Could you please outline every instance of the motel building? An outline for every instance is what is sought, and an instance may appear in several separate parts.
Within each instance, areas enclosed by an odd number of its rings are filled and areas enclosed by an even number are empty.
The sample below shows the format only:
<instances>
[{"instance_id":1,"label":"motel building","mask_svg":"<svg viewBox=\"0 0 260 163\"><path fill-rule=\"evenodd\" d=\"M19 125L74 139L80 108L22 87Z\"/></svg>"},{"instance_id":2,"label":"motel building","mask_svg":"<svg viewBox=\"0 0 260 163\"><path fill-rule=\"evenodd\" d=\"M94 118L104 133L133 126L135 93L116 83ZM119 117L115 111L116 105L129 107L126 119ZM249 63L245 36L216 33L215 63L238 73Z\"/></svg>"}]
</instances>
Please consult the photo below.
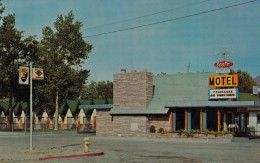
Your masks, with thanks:
<instances>
[{"instance_id":1,"label":"motel building","mask_svg":"<svg viewBox=\"0 0 260 163\"><path fill-rule=\"evenodd\" d=\"M164 74L153 75L152 73L145 70L139 72L135 70L128 72L123 68L121 72L114 75L113 88L113 104L93 105L80 105L82 109L96 110L96 135L146 136L149 135L151 125L155 126L156 130L162 128L166 131L176 131L181 129L186 130L200 130L207 129L210 131L228 131L233 132L238 136L247 136L249 129L259 131L260 125L257 119L260 113L260 103L253 101L242 101L239 97L238 82L238 75L234 74L222 74L215 72Z\"/></svg>"}]
</instances>

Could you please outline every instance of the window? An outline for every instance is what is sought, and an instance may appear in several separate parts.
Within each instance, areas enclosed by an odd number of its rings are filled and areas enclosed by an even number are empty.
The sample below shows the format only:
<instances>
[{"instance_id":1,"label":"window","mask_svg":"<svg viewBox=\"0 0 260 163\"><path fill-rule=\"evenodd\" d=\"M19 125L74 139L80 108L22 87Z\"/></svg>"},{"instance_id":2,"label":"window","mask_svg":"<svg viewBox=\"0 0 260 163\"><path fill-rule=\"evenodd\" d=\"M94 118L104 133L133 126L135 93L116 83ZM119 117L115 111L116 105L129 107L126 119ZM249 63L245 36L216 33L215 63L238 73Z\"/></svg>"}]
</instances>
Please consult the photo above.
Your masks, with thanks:
<instances>
[{"instance_id":1,"label":"window","mask_svg":"<svg viewBox=\"0 0 260 163\"><path fill-rule=\"evenodd\" d=\"M260 114L257 114L257 124L260 124Z\"/></svg>"},{"instance_id":2,"label":"window","mask_svg":"<svg viewBox=\"0 0 260 163\"><path fill-rule=\"evenodd\" d=\"M67 117L67 124L73 124L74 122L74 118L72 117Z\"/></svg>"}]
</instances>

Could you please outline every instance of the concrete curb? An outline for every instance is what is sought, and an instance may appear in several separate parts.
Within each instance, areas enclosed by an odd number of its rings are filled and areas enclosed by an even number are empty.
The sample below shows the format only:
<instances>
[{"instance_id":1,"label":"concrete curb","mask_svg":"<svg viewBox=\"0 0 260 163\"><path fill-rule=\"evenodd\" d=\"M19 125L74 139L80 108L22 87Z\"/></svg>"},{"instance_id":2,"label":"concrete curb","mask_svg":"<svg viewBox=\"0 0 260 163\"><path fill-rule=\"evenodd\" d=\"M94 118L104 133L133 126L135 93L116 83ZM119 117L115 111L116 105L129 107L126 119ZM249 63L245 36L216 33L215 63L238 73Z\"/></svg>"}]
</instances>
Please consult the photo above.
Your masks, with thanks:
<instances>
[{"instance_id":1,"label":"concrete curb","mask_svg":"<svg viewBox=\"0 0 260 163\"><path fill-rule=\"evenodd\" d=\"M96 156L103 155L105 154L101 151L92 151L94 152L90 152L83 154L71 155L55 156L42 157L38 159L41 161L56 159L71 158L77 158L91 156Z\"/></svg>"}]
</instances>

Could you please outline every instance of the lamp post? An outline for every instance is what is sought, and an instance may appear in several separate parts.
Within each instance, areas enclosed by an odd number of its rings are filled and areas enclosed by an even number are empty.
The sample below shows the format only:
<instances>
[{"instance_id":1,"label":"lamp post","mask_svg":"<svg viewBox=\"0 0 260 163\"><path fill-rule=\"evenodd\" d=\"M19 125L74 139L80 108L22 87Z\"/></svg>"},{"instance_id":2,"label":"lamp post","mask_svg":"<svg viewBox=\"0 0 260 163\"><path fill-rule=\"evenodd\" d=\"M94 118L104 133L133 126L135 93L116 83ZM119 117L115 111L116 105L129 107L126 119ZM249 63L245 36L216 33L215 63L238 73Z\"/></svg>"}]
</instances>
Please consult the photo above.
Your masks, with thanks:
<instances>
[{"instance_id":1,"label":"lamp post","mask_svg":"<svg viewBox=\"0 0 260 163\"><path fill-rule=\"evenodd\" d=\"M33 83L32 82L32 62L30 62L30 66L29 70L30 74L29 73L30 81L30 150L33 150L33 143L32 134L33 136L32 132L33 126L32 127L33 123L33 107L32 100L33 102L32 87Z\"/></svg>"},{"instance_id":2,"label":"lamp post","mask_svg":"<svg viewBox=\"0 0 260 163\"><path fill-rule=\"evenodd\" d=\"M29 101L30 109L30 150L34 149L33 148L33 80L42 80L44 79L43 70L42 68L34 68L34 74L33 71L32 62L29 63L29 69L27 64L27 66L20 66L19 71L19 84L23 84L27 85L30 84L30 97ZM29 75L29 79L28 81L28 77ZM26 130L25 131L26 133Z\"/></svg>"}]
</instances>

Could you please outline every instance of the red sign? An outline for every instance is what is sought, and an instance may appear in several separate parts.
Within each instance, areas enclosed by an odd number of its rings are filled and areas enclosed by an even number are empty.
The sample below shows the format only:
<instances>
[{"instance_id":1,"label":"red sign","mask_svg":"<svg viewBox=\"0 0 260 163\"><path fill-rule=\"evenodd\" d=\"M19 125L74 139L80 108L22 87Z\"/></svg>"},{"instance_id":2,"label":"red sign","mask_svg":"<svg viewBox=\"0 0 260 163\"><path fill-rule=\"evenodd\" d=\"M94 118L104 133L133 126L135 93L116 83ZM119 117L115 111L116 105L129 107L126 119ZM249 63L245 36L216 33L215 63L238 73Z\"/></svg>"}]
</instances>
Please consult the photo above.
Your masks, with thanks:
<instances>
[{"instance_id":1,"label":"red sign","mask_svg":"<svg viewBox=\"0 0 260 163\"><path fill-rule=\"evenodd\" d=\"M220 68L227 68L232 66L234 64L232 62L228 61L221 61L216 63L215 62L214 66Z\"/></svg>"}]
</instances>

